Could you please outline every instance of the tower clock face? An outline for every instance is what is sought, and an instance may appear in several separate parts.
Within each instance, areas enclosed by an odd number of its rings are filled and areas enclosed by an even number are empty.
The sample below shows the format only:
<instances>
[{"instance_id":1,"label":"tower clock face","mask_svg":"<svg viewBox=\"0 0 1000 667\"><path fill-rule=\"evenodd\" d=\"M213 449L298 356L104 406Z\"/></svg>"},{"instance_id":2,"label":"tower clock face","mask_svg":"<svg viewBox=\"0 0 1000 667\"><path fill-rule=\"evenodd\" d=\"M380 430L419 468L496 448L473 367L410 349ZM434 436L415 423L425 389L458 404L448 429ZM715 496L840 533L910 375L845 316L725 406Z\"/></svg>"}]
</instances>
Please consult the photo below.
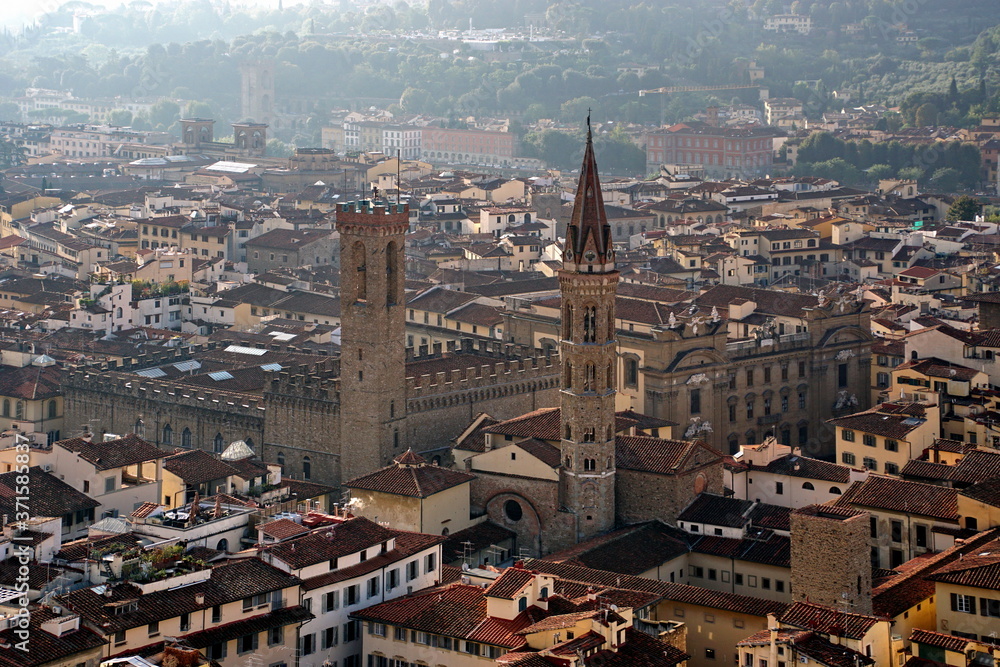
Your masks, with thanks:
<instances>
[{"instance_id":1,"label":"tower clock face","mask_svg":"<svg viewBox=\"0 0 1000 667\"><path fill-rule=\"evenodd\" d=\"M584 255L585 259L589 262L593 262L596 258L596 254L593 250L589 250Z\"/></svg>"}]
</instances>

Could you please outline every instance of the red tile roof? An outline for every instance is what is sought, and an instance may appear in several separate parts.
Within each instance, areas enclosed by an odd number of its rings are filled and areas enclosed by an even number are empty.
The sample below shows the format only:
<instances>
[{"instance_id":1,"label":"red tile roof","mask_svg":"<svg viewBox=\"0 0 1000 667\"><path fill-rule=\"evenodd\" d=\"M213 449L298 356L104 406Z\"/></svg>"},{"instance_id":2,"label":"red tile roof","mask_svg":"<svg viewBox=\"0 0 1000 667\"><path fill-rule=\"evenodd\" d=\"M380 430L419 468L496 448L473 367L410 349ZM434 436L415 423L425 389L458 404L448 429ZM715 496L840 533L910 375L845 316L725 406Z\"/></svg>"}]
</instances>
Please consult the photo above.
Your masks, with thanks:
<instances>
[{"instance_id":1,"label":"red tile roof","mask_svg":"<svg viewBox=\"0 0 1000 667\"><path fill-rule=\"evenodd\" d=\"M309 532L309 529L287 518L282 518L259 525L258 528L263 534L280 541Z\"/></svg>"},{"instance_id":2,"label":"red tile roof","mask_svg":"<svg viewBox=\"0 0 1000 667\"><path fill-rule=\"evenodd\" d=\"M65 664L82 662L83 656L89 654L107 643L103 637L83 625L78 629L58 637L42 629L42 624L57 617L50 609L43 607L31 610L28 621L28 651L22 651L15 648L8 648L0 651L0 665L12 667L34 667L52 664ZM20 643L23 639L15 633L20 627L13 624L6 629L0 631L0 640L12 647Z\"/></svg>"},{"instance_id":3,"label":"red tile roof","mask_svg":"<svg viewBox=\"0 0 1000 667\"><path fill-rule=\"evenodd\" d=\"M530 608L509 621L488 617L485 589L477 586L461 584L452 584L442 589L429 591L369 607L352 614L354 618L405 627L409 629L475 641L511 649L521 648L525 645L524 639L515 633L539 619L542 613L536 608Z\"/></svg>"},{"instance_id":4,"label":"red tile roof","mask_svg":"<svg viewBox=\"0 0 1000 667\"><path fill-rule=\"evenodd\" d=\"M781 623L805 629L814 630L818 632L857 640L862 639L869 630L880 620L875 616L851 613L817 604L805 602L794 602L778 619Z\"/></svg>"},{"instance_id":5,"label":"red tile roof","mask_svg":"<svg viewBox=\"0 0 1000 667\"><path fill-rule=\"evenodd\" d=\"M343 483L347 488L371 491L417 498L425 498L450 488L470 482L475 476L467 473L426 464L423 458L407 451L394 464Z\"/></svg>"},{"instance_id":6,"label":"red tile roof","mask_svg":"<svg viewBox=\"0 0 1000 667\"><path fill-rule=\"evenodd\" d=\"M300 537L294 538L267 548L268 554L287 563L292 569L298 569L375 547L380 548L382 543L387 542L397 533L363 517L357 517L338 524L322 527Z\"/></svg>"},{"instance_id":7,"label":"red tile roof","mask_svg":"<svg viewBox=\"0 0 1000 667\"><path fill-rule=\"evenodd\" d=\"M509 567L486 589L485 596L490 597L512 600L527 586L534 580L536 575L534 572L517 567Z\"/></svg>"},{"instance_id":8,"label":"red tile roof","mask_svg":"<svg viewBox=\"0 0 1000 667\"><path fill-rule=\"evenodd\" d=\"M952 522L958 522L957 490L933 485L874 475L865 480L853 483L843 495L836 501L836 505L886 510L930 517Z\"/></svg>"},{"instance_id":9,"label":"red tile roof","mask_svg":"<svg viewBox=\"0 0 1000 667\"><path fill-rule=\"evenodd\" d=\"M570 581L602 586L653 593L667 600L725 610L763 617L770 613L780 614L787 608L786 604L778 602L680 584L649 579L560 563L556 563L534 559L525 560L526 567L559 577L561 582Z\"/></svg>"},{"instance_id":10,"label":"red tile roof","mask_svg":"<svg viewBox=\"0 0 1000 667\"><path fill-rule=\"evenodd\" d=\"M633 575L639 575L689 552L688 540L690 536L686 532L657 520L626 527L586 541L564 550L546 556L544 560Z\"/></svg>"},{"instance_id":11,"label":"red tile roof","mask_svg":"<svg viewBox=\"0 0 1000 667\"><path fill-rule=\"evenodd\" d=\"M909 641L916 643L934 647L942 648L949 651L964 653L969 639L939 632L915 628L911 633Z\"/></svg>"},{"instance_id":12,"label":"red tile roof","mask_svg":"<svg viewBox=\"0 0 1000 667\"><path fill-rule=\"evenodd\" d=\"M128 434L120 438L106 441L95 441L79 438L58 441L54 444L68 451L76 453L80 458L94 465L97 470L107 470L165 458L168 454L134 434Z\"/></svg>"}]
</instances>

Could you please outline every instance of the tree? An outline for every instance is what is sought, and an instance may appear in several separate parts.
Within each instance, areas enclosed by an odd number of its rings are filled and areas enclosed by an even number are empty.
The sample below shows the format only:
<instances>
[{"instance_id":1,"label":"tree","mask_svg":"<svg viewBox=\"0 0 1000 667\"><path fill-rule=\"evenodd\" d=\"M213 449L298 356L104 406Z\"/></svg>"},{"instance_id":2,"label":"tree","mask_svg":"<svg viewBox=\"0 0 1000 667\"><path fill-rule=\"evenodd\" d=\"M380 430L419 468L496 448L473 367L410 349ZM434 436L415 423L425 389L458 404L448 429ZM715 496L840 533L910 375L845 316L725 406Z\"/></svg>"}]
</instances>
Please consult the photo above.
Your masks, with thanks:
<instances>
[{"instance_id":1,"label":"tree","mask_svg":"<svg viewBox=\"0 0 1000 667\"><path fill-rule=\"evenodd\" d=\"M110 125L118 127L129 127L132 122L132 113L125 109L116 109L109 114L109 121Z\"/></svg>"},{"instance_id":2,"label":"tree","mask_svg":"<svg viewBox=\"0 0 1000 667\"><path fill-rule=\"evenodd\" d=\"M23 165L26 159L23 149L12 142L4 140L0 142L0 168L8 168Z\"/></svg>"},{"instance_id":3,"label":"tree","mask_svg":"<svg viewBox=\"0 0 1000 667\"><path fill-rule=\"evenodd\" d=\"M943 167L935 171L930 179L930 183L934 189L944 193L952 193L959 189L961 175L959 171L951 167Z\"/></svg>"},{"instance_id":4,"label":"tree","mask_svg":"<svg viewBox=\"0 0 1000 667\"><path fill-rule=\"evenodd\" d=\"M582 122L590 111L597 105L597 100L592 97L585 96L580 97L564 102L561 106L560 114L562 119L568 122Z\"/></svg>"},{"instance_id":5,"label":"tree","mask_svg":"<svg viewBox=\"0 0 1000 667\"><path fill-rule=\"evenodd\" d=\"M977 199L968 195L964 195L957 198L950 207L946 215L946 221L971 221L982 212L983 204Z\"/></svg>"},{"instance_id":6,"label":"tree","mask_svg":"<svg viewBox=\"0 0 1000 667\"><path fill-rule=\"evenodd\" d=\"M928 102L918 107L915 114L915 125L919 127L930 127L938 125L938 107L932 103Z\"/></svg>"},{"instance_id":7,"label":"tree","mask_svg":"<svg viewBox=\"0 0 1000 667\"><path fill-rule=\"evenodd\" d=\"M922 179L924 174L922 169L918 167L907 167L900 169L897 173L897 178L904 180L913 180L918 181Z\"/></svg>"},{"instance_id":8,"label":"tree","mask_svg":"<svg viewBox=\"0 0 1000 667\"><path fill-rule=\"evenodd\" d=\"M180 118L180 108L178 104L169 100L160 100L152 105L149 114L149 122L157 129L162 130L166 130Z\"/></svg>"},{"instance_id":9,"label":"tree","mask_svg":"<svg viewBox=\"0 0 1000 667\"><path fill-rule=\"evenodd\" d=\"M882 163L871 165L867 171L869 178L873 183L877 183L881 180L893 178L894 170L890 165Z\"/></svg>"},{"instance_id":10,"label":"tree","mask_svg":"<svg viewBox=\"0 0 1000 667\"><path fill-rule=\"evenodd\" d=\"M405 113L429 113L433 111L434 105L434 98L427 90L409 87L405 89L400 98L399 105Z\"/></svg>"}]
</instances>

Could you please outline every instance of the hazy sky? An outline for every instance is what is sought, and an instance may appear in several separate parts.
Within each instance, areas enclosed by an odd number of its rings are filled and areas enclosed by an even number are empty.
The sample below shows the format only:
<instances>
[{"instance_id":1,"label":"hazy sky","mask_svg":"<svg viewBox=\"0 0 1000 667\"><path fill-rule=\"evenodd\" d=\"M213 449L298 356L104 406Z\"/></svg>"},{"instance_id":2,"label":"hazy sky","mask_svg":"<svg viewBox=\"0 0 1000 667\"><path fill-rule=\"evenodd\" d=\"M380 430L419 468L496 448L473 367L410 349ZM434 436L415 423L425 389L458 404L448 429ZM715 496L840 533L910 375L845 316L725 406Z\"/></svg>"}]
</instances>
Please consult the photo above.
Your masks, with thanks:
<instances>
[{"instance_id":1,"label":"hazy sky","mask_svg":"<svg viewBox=\"0 0 1000 667\"><path fill-rule=\"evenodd\" d=\"M0 0L0 26L15 30L34 21L40 15L57 8L64 4L66 0L44 0L38 3L27 3L13 2ZM278 5L279 0L230 0L230 5L234 7L245 6L274 7ZM90 4L113 8L127 3L120 0L84 0ZM303 4L309 0L282 0L285 6ZM148 0L153 4L160 4L155 0Z\"/></svg>"}]
</instances>

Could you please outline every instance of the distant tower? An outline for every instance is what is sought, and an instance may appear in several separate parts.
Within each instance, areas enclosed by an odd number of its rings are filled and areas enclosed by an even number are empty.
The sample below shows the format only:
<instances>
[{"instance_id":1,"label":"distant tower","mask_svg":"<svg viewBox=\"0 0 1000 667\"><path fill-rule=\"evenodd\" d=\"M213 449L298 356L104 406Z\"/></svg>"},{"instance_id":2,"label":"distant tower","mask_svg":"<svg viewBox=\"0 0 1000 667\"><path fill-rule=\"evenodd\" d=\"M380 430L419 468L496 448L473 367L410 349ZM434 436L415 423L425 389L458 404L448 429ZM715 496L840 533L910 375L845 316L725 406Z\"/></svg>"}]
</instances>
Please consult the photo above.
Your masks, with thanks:
<instances>
[{"instance_id":1,"label":"distant tower","mask_svg":"<svg viewBox=\"0 0 1000 667\"><path fill-rule=\"evenodd\" d=\"M839 506L811 505L794 511L790 514L791 540L791 590L794 601L808 601L850 612L864 614L872 614L872 572L870 556L870 516L867 512Z\"/></svg>"},{"instance_id":2,"label":"distant tower","mask_svg":"<svg viewBox=\"0 0 1000 667\"><path fill-rule=\"evenodd\" d=\"M615 297L619 274L615 267L615 254L604 207L588 117L588 137L573 212L568 226L562 266L559 277L562 300L562 327L561 356L563 367L561 402L563 471L561 479L564 505L577 517L577 540L583 540L613 528L615 520L615 405L617 360L614 321Z\"/></svg>"},{"instance_id":3,"label":"distant tower","mask_svg":"<svg viewBox=\"0 0 1000 667\"><path fill-rule=\"evenodd\" d=\"M247 61L241 64L241 114L245 120L270 125L274 125L274 111L273 107L275 98L274 86L275 82L274 76L275 64L273 60L265 59Z\"/></svg>"},{"instance_id":4,"label":"distant tower","mask_svg":"<svg viewBox=\"0 0 1000 667\"><path fill-rule=\"evenodd\" d=\"M209 143L214 141L214 120L199 118L187 118L185 119L180 119L182 143L186 146L194 148L200 147L202 144Z\"/></svg>"},{"instance_id":5,"label":"distant tower","mask_svg":"<svg viewBox=\"0 0 1000 667\"><path fill-rule=\"evenodd\" d=\"M232 124L234 140L234 144L240 151L242 155L250 157L260 157L265 155L267 139L267 125L262 123L242 122Z\"/></svg>"},{"instance_id":6,"label":"distant tower","mask_svg":"<svg viewBox=\"0 0 1000 667\"><path fill-rule=\"evenodd\" d=\"M373 471L390 463L394 457L406 449L404 428L406 411L404 325L404 236L408 229L409 215L407 205L365 200L339 205L336 214L336 225L340 235L341 329L340 416L341 470L344 481Z\"/></svg>"}]
</instances>

